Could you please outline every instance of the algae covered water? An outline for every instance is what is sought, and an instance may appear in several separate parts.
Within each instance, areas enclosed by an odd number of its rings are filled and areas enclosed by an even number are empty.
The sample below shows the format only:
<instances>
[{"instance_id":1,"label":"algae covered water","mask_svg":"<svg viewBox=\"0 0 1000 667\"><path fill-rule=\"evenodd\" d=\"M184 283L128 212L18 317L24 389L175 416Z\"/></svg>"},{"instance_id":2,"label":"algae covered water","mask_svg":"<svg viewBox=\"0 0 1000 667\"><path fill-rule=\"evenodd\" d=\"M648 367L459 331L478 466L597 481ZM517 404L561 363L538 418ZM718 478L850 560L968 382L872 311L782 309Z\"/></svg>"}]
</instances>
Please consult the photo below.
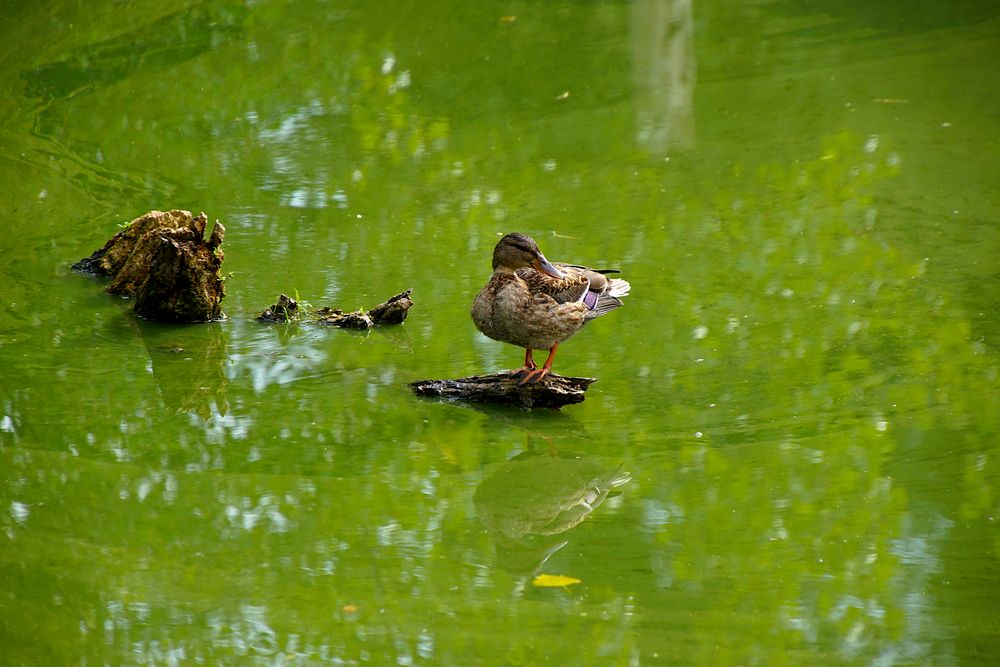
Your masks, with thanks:
<instances>
[{"instance_id":1,"label":"algae covered water","mask_svg":"<svg viewBox=\"0 0 1000 667\"><path fill-rule=\"evenodd\" d=\"M6 7L0 25L0 198L5 224L0 250L0 645L9 664L737 665L991 664L1000 649L998 504L1000 477L1000 242L997 152L1000 122L1000 13L995 3L605 2L508 3L210 2L143 0L95 5L59 1ZM549 258L619 268L633 287L625 305L560 346L555 371L595 379L584 403L555 412L475 407L414 397L406 383L516 368L524 351L480 336L468 315L501 234L530 233ZM69 270L128 221L151 209L204 211L225 224L226 319L206 325L166 325L139 319L99 282ZM414 303L405 324L359 333L304 324L264 325L252 319L282 292L316 306L364 309L410 287Z\"/></svg>"}]
</instances>

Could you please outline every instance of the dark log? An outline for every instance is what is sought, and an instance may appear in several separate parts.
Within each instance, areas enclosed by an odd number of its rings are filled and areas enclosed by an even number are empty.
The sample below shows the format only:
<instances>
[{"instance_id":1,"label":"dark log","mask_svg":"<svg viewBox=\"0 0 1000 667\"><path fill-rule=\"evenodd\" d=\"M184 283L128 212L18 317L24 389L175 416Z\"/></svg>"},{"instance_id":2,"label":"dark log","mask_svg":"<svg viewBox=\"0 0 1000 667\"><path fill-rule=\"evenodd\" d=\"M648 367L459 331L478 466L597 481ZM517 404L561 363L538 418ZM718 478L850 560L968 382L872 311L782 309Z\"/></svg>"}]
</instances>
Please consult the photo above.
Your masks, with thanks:
<instances>
[{"instance_id":1,"label":"dark log","mask_svg":"<svg viewBox=\"0 0 1000 667\"><path fill-rule=\"evenodd\" d=\"M316 323L344 328L365 329L377 326L402 323L406 318L409 309L413 304L411 297L412 287L367 311L362 310L346 313L339 309L324 307L314 312Z\"/></svg>"},{"instance_id":2,"label":"dark log","mask_svg":"<svg viewBox=\"0 0 1000 667\"><path fill-rule=\"evenodd\" d=\"M374 325L378 326L392 324L400 324L405 320L409 309L413 304L411 297L412 287L403 292L392 297L385 302L371 309L368 313Z\"/></svg>"},{"instance_id":3,"label":"dark log","mask_svg":"<svg viewBox=\"0 0 1000 667\"><path fill-rule=\"evenodd\" d=\"M256 316L257 321L280 323L287 322L298 318L299 312L299 307L296 301L284 294L280 294L276 303L270 306Z\"/></svg>"},{"instance_id":4,"label":"dark log","mask_svg":"<svg viewBox=\"0 0 1000 667\"><path fill-rule=\"evenodd\" d=\"M311 311L312 322L342 328L367 329L376 326L399 324L404 321L413 302L410 297L413 289L408 289L367 311L362 310L346 313L339 309L325 307ZM256 319L265 322L287 322L299 319L302 311L295 300L281 293L276 303L259 313Z\"/></svg>"},{"instance_id":5,"label":"dark log","mask_svg":"<svg viewBox=\"0 0 1000 667\"><path fill-rule=\"evenodd\" d=\"M173 210L168 212L152 211L132 221L89 257L74 264L73 268L85 272L112 277L106 291L111 294L135 297L134 313L146 318L172 322L200 322L218 319L222 316L221 302L226 292L221 270L224 254L220 248L226 229L217 221L208 241L204 238L208 217L203 213L194 218L189 211Z\"/></svg>"},{"instance_id":6,"label":"dark log","mask_svg":"<svg viewBox=\"0 0 1000 667\"><path fill-rule=\"evenodd\" d=\"M339 309L334 309L325 307L313 312L316 317L315 323L342 328L359 329L367 329L374 326L372 319L365 311L357 311L346 313Z\"/></svg>"},{"instance_id":7,"label":"dark log","mask_svg":"<svg viewBox=\"0 0 1000 667\"><path fill-rule=\"evenodd\" d=\"M594 378L568 377L550 373L537 384L518 385L521 375L512 371L482 376L475 376L450 380L421 380L408 384L417 395L487 403L513 405L528 409L535 408L559 408L565 405L580 403L585 399L585 393Z\"/></svg>"}]
</instances>

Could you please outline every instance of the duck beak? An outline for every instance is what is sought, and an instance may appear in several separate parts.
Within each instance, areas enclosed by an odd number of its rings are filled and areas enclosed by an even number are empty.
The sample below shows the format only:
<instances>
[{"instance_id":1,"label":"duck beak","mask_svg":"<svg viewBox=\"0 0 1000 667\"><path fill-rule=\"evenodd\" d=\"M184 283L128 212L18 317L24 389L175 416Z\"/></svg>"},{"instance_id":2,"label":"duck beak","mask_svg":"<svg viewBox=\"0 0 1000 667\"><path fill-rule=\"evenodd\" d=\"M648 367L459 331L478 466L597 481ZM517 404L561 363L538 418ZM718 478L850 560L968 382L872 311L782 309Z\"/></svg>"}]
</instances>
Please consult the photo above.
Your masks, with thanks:
<instances>
[{"instance_id":1,"label":"duck beak","mask_svg":"<svg viewBox=\"0 0 1000 667\"><path fill-rule=\"evenodd\" d=\"M555 278L564 278L565 274L549 262L543 255L539 254L536 260L534 268Z\"/></svg>"}]
</instances>

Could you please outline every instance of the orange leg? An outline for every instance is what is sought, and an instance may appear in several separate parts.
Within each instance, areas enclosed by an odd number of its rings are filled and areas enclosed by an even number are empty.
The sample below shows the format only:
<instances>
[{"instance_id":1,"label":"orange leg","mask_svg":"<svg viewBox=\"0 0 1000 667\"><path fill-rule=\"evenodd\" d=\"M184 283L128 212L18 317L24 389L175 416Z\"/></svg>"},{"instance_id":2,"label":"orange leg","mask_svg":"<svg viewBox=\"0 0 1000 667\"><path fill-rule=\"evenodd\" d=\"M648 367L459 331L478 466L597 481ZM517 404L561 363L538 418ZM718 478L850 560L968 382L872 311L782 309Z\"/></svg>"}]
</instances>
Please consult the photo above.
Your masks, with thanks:
<instances>
[{"instance_id":1,"label":"orange leg","mask_svg":"<svg viewBox=\"0 0 1000 667\"><path fill-rule=\"evenodd\" d=\"M558 347L557 342L550 350L547 358L541 369L533 369L526 373L519 383L520 386L529 383L533 384L538 382L546 376L550 372L556 351Z\"/></svg>"},{"instance_id":2,"label":"orange leg","mask_svg":"<svg viewBox=\"0 0 1000 667\"><path fill-rule=\"evenodd\" d=\"M524 367L512 371L513 374L523 377L537 370L537 366L533 358L532 349L530 348L526 348Z\"/></svg>"}]
</instances>

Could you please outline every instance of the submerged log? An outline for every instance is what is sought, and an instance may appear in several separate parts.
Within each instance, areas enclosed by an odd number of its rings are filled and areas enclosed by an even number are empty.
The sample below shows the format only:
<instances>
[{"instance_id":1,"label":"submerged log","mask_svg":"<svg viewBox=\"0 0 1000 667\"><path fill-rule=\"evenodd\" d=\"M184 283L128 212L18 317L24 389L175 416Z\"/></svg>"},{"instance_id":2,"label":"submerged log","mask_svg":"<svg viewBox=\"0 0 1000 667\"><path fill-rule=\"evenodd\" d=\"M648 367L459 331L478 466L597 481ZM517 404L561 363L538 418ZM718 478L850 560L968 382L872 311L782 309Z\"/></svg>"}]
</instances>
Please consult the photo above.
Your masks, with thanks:
<instances>
[{"instance_id":1,"label":"submerged log","mask_svg":"<svg viewBox=\"0 0 1000 667\"><path fill-rule=\"evenodd\" d=\"M270 306L256 316L257 321L282 323L297 319L299 314L299 307L297 301L284 294L280 294L276 303Z\"/></svg>"},{"instance_id":2,"label":"submerged log","mask_svg":"<svg viewBox=\"0 0 1000 667\"><path fill-rule=\"evenodd\" d=\"M221 303L226 291L220 269L225 256L220 248L226 228L217 221L209 239L204 238L208 217L203 213L194 218L189 211L173 210L168 212L152 211L132 221L89 257L74 264L73 269L112 278L106 290L110 294L135 297L134 312L144 318L175 322L199 322L217 319L222 316Z\"/></svg>"},{"instance_id":3,"label":"submerged log","mask_svg":"<svg viewBox=\"0 0 1000 667\"><path fill-rule=\"evenodd\" d=\"M413 304L411 297L412 287L367 311L362 310L346 313L339 309L334 309L327 307L317 310L313 314L317 316L316 323L344 328L362 329L391 324L400 324L405 320L409 309Z\"/></svg>"},{"instance_id":4,"label":"submerged log","mask_svg":"<svg viewBox=\"0 0 1000 667\"><path fill-rule=\"evenodd\" d=\"M316 317L315 321L320 324L342 328L359 329L367 329L373 327L374 323L371 317L366 312L362 310L346 313L339 309L334 309L329 307L325 307L313 312Z\"/></svg>"},{"instance_id":5,"label":"submerged log","mask_svg":"<svg viewBox=\"0 0 1000 667\"><path fill-rule=\"evenodd\" d=\"M421 380L408 384L417 395L487 403L513 405L525 408L559 408L565 405L580 403L585 399L585 393L594 378L571 377L549 374L536 384L518 385L521 375L511 371L482 376L474 376L450 380Z\"/></svg>"},{"instance_id":6,"label":"submerged log","mask_svg":"<svg viewBox=\"0 0 1000 667\"><path fill-rule=\"evenodd\" d=\"M383 303L376 306L367 312L375 326L394 324L400 324L406 319L409 309L413 304L411 297L412 287L401 293L395 295Z\"/></svg>"},{"instance_id":7,"label":"submerged log","mask_svg":"<svg viewBox=\"0 0 1000 667\"><path fill-rule=\"evenodd\" d=\"M413 302L410 296L412 292L412 287L367 311L361 310L346 313L340 309L325 307L311 311L312 322L342 328L367 329L371 327L403 323ZM286 322L299 319L301 310L295 300L282 294L275 303L260 313L256 319L266 322Z\"/></svg>"}]
</instances>

